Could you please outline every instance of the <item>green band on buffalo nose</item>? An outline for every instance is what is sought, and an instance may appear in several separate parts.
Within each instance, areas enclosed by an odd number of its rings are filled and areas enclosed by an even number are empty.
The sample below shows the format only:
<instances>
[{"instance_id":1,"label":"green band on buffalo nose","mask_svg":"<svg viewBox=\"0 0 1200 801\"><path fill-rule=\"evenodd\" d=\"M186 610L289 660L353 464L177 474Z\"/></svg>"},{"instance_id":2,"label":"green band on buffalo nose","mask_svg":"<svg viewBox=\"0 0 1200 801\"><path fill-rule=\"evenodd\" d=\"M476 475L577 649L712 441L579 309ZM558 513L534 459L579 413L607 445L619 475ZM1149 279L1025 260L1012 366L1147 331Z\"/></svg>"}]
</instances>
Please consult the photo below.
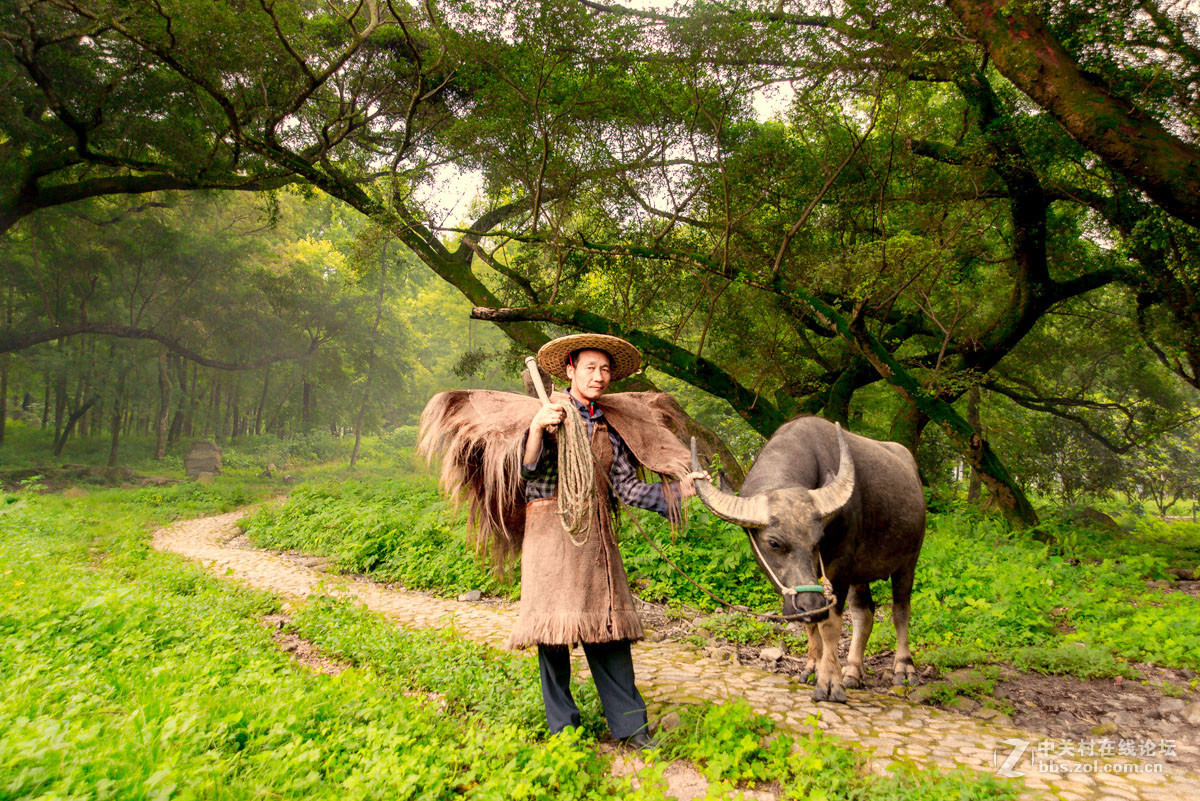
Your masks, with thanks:
<instances>
[{"instance_id":1,"label":"green band on buffalo nose","mask_svg":"<svg viewBox=\"0 0 1200 801\"><path fill-rule=\"evenodd\" d=\"M795 592L799 593L806 592L823 592L823 586L818 584L813 585L800 585L793 588Z\"/></svg>"}]
</instances>

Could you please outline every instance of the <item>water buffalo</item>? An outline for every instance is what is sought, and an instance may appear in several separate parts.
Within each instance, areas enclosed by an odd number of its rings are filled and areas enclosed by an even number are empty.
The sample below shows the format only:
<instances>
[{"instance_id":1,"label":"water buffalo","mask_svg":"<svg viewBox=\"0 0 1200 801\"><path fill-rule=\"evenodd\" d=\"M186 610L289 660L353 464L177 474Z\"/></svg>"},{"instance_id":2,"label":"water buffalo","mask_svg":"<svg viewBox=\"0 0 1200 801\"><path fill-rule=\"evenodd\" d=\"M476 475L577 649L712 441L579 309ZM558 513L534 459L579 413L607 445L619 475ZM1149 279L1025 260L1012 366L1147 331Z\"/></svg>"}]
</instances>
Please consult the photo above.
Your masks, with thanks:
<instances>
[{"instance_id":1,"label":"water buffalo","mask_svg":"<svg viewBox=\"0 0 1200 801\"><path fill-rule=\"evenodd\" d=\"M806 622L810 643L806 673L817 680L813 700L846 701L845 688L861 685L863 652L872 628L875 607L868 582L891 577L893 603L892 615L897 635L893 683L899 685L917 678L907 638L914 573L925 531L925 502L914 458L904 446L843 432L840 426L816 417L802 417L782 425L766 444L744 480L740 496L718 489L705 480L696 481L698 496L715 515L745 527L760 565L783 596L783 614L801 617ZM846 669L839 671L838 646L847 597L854 628ZM835 597L832 606L818 590L823 566ZM700 469L694 450L693 469Z\"/></svg>"}]
</instances>

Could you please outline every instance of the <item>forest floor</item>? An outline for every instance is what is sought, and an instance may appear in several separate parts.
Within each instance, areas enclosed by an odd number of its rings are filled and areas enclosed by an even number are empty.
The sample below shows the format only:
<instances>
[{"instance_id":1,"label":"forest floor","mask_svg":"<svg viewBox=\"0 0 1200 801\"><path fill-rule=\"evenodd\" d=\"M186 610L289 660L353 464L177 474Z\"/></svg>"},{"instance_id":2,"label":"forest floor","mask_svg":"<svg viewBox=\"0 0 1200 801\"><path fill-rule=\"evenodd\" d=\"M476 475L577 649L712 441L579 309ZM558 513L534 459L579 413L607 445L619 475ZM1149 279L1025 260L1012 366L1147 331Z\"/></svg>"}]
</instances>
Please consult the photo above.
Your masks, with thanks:
<instances>
[{"instance_id":1,"label":"forest floor","mask_svg":"<svg viewBox=\"0 0 1200 801\"><path fill-rule=\"evenodd\" d=\"M786 656L767 665L758 649L701 649L677 639L686 632L647 609L652 636L634 650L639 686L662 727L670 726L676 705L742 699L786 728L800 730L812 716L826 733L871 750L870 768L882 772L897 764L934 765L948 770L959 766L994 775L1002 765L1022 776L1027 797L1153 799L1200 797L1200 757L1195 726L1173 723L1174 706L1141 685L1011 673L990 677L955 671L947 677L953 681L984 684L1011 704L1013 715L993 715L991 720L936 708L891 694L887 654L872 657L868 689L851 691L847 705L813 703L809 689L794 679L798 661ZM500 647L517 616L515 605L503 601L461 602L385 585L359 577L326 573L327 559L294 552L274 552L254 548L236 526L241 511L181 522L156 532L154 547L180 554L219 574L296 599L322 594L354 599L408 627L452 627L469 638ZM338 670L338 665L298 637L280 633L279 645L322 672ZM672 788L677 797L691 798L703 790L686 791L686 775ZM927 686L936 686L939 677L930 672ZM267 621L282 631L286 620ZM636 758L623 762L636 770ZM587 673L581 661L575 669Z\"/></svg>"}]
</instances>

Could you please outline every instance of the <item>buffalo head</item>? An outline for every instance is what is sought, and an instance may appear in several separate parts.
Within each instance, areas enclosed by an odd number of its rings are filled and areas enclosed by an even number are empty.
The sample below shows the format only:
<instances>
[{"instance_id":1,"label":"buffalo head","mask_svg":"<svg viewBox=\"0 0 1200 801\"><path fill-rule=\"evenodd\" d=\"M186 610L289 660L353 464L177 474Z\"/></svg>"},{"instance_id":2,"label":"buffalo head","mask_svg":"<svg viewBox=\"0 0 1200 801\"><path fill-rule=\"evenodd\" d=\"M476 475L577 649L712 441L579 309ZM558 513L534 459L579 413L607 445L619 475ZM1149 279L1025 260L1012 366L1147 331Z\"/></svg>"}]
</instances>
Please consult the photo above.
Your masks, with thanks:
<instances>
[{"instance_id":1,"label":"buffalo head","mask_svg":"<svg viewBox=\"0 0 1200 801\"><path fill-rule=\"evenodd\" d=\"M742 526L750 537L760 565L782 594L784 615L804 615L807 622L817 622L827 615L827 603L822 593L813 589L820 585L821 571L819 548L826 526L851 498L855 487L855 467L840 424L836 429L839 448L839 467L836 476L830 476L820 488L787 487L745 497L722 491L703 478L695 482L697 496L718 517ZM692 470L701 471L694 438L692 442Z\"/></svg>"}]
</instances>

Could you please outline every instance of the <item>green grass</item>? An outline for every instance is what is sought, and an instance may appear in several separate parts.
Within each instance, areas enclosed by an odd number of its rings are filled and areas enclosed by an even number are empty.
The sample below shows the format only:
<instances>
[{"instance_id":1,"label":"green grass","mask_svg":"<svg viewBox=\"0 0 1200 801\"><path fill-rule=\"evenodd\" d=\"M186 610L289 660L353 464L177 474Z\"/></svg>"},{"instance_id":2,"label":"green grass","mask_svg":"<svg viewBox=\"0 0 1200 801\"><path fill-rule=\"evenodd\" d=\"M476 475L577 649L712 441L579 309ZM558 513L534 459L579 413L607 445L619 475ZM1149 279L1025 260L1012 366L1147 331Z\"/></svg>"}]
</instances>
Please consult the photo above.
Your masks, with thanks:
<instances>
[{"instance_id":1,"label":"green grass","mask_svg":"<svg viewBox=\"0 0 1200 801\"><path fill-rule=\"evenodd\" d=\"M1090 545L1100 559L1081 560L1058 553L1051 546L1008 531L999 521L965 515L932 515L914 590L912 632L914 642L927 648L973 649L997 659L1048 672L1086 670L1092 675L1115 675L1126 671L1125 661L1143 661L1171 667L1200 668L1200 598L1182 593L1164 593L1146 586L1147 579L1164 576L1168 561L1161 555L1114 547L1108 555L1097 545ZM895 641L889 621L877 626L872 638L876 649ZM1071 643L1081 643L1085 648L1073 652ZM882 586L875 595L888 597Z\"/></svg>"},{"instance_id":2,"label":"green grass","mask_svg":"<svg viewBox=\"0 0 1200 801\"><path fill-rule=\"evenodd\" d=\"M340 659L356 665L369 665L397 686L409 691L436 694L451 713L522 731L529 737L539 736L546 729L536 660L505 652L468 640L447 629L403 630L358 606L333 598L315 598L296 612L290 624L294 631ZM588 731L595 735L603 734L603 719L593 685L579 681L573 689Z\"/></svg>"},{"instance_id":3,"label":"green grass","mask_svg":"<svg viewBox=\"0 0 1200 801\"><path fill-rule=\"evenodd\" d=\"M744 700L726 704L698 704L679 707L679 726L660 733L661 751L648 754L649 768L639 779L652 785L660 779L665 760L683 759L693 763L710 782L709 798L735 788L777 783L784 798L879 799L1007 799L1016 797L1020 786L963 770L948 773L902 765L890 776L873 776L866 771L864 754L823 733L811 717L802 733L785 732L771 719L755 713ZM466 641L445 631L406 632L395 628L379 616L341 600L319 599L305 607L294 619L295 629L330 653L355 664L369 666L410 690L438 694L451 714L475 716L489 725L499 723L515 732L537 732L542 712L534 660L524 659ZM592 684L578 682L572 692L583 710L583 731L587 739L602 732L604 724Z\"/></svg>"},{"instance_id":4,"label":"green grass","mask_svg":"<svg viewBox=\"0 0 1200 801\"><path fill-rule=\"evenodd\" d=\"M460 520L456 521L449 504L442 500L432 476L410 475L393 478L351 478L330 482L315 482L295 488L284 505L265 507L240 523L253 542L262 547L297 550L330 556L341 571L368 574L380 580L398 582L409 588L430 590L452 595L472 589L515 598L520 586L516 579L501 580L477 561Z\"/></svg>"},{"instance_id":5,"label":"green grass","mask_svg":"<svg viewBox=\"0 0 1200 801\"><path fill-rule=\"evenodd\" d=\"M609 776L607 761L578 736L543 743L531 722L528 669L523 669L525 704L503 704L498 695L512 674L477 661L476 675L488 675L492 707L455 707L460 715L445 715L429 702L404 694L411 683L370 663L335 677L310 675L275 648L258 617L277 608L275 597L222 584L193 567L147 549L147 527L179 512L220 511L224 500L187 498L179 508L169 496L150 504L142 493L111 491L68 504L57 498L3 496L0 591L0 751L0 798L276 798L605 798L631 790ZM427 640L415 645L405 671L445 675L463 662L445 662L452 643ZM517 710L501 721L486 717L498 708ZM318 605L307 622L316 627L323 611ZM661 797L652 785L641 797Z\"/></svg>"}]
</instances>

